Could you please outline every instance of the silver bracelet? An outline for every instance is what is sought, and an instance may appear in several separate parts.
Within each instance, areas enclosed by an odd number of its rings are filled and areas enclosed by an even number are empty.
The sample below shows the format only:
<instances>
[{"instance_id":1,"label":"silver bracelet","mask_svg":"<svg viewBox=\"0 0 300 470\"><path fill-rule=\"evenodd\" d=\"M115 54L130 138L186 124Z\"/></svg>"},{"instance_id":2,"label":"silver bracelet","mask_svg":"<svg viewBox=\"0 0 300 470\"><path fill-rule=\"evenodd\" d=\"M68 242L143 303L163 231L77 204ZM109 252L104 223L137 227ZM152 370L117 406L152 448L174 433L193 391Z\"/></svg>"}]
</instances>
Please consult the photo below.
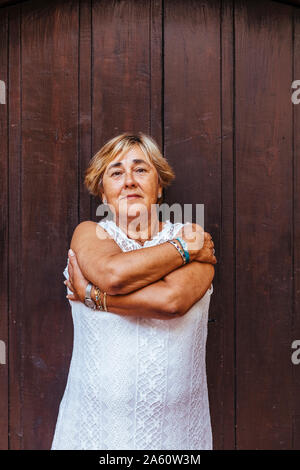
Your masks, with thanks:
<instances>
[{"instance_id":1,"label":"silver bracelet","mask_svg":"<svg viewBox=\"0 0 300 470\"><path fill-rule=\"evenodd\" d=\"M177 249L181 256L183 260L183 264L186 264L186 258L183 251L178 245L177 243L172 240L168 240L168 242L172 244Z\"/></svg>"}]
</instances>

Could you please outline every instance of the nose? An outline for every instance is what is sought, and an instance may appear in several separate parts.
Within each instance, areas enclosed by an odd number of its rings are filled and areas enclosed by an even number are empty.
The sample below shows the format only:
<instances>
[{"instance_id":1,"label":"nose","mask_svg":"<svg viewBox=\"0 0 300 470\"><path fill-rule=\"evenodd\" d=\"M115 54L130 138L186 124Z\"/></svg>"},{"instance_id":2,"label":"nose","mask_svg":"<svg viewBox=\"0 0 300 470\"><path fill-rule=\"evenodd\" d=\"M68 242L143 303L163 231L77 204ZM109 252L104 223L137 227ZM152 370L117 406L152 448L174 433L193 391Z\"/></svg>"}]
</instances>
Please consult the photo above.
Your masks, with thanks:
<instances>
[{"instance_id":1,"label":"nose","mask_svg":"<svg viewBox=\"0 0 300 470\"><path fill-rule=\"evenodd\" d=\"M124 183L125 187L131 186L135 186L135 180L132 172L130 170L125 173L125 179Z\"/></svg>"}]
</instances>

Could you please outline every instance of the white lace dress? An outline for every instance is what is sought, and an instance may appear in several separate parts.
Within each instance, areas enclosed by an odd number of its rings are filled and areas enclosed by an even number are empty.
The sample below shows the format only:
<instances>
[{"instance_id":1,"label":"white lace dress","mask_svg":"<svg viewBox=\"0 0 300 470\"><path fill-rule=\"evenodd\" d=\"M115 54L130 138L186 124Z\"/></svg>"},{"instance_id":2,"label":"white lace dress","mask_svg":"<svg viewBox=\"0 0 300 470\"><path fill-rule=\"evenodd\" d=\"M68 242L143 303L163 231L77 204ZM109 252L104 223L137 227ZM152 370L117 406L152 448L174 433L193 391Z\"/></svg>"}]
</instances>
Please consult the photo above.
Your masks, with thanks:
<instances>
[{"instance_id":1,"label":"white lace dress","mask_svg":"<svg viewBox=\"0 0 300 470\"><path fill-rule=\"evenodd\" d=\"M74 326L73 352L65 391L61 401L51 449L138 450L193 450L212 449L212 438L205 362L208 313L213 284L210 289L184 316L166 320L132 317L90 309L80 302L70 301ZM138 249L142 246L127 236L112 220L98 222L113 238L123 251ZM167 220L162 230L151 240L145 242L143 248L159 244L171 240L184 224L178 223L174 224ZM63 274L68 278L67 266Z\"/></svg>"}]
</instances>

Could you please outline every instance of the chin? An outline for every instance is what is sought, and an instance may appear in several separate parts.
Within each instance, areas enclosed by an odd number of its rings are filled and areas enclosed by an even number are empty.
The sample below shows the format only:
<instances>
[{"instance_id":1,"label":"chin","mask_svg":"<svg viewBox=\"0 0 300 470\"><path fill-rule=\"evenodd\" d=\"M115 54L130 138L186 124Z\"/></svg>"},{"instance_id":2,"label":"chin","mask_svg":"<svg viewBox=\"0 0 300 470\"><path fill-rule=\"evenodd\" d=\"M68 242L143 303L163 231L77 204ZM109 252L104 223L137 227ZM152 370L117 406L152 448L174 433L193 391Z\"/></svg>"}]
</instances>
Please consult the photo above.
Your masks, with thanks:
<instances>
[{"instance_id":1,"label":"chin","mask_svg":"<svg viewBox=\"0 0 300 470\"><path fill-rule=\"evenodd\" d=\"M129 216L139 216L139 214L146 211L147 210L147 206L145 204L142 200L140 201L137 199L128 203L127 199L122 202L124 203L120 205L120 213L126 214Z\"/></svg>"}]
</instances>

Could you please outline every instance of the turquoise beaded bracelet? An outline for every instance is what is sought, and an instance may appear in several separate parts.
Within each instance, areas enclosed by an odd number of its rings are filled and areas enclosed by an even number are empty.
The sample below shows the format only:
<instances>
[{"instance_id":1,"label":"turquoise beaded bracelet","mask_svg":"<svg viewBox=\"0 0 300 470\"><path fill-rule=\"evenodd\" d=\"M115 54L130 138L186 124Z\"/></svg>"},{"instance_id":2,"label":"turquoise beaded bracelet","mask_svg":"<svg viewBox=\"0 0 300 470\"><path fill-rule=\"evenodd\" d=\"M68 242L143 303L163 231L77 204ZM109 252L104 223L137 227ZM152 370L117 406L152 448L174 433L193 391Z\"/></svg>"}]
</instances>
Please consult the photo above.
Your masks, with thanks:
<instances>
[{"instance_id":1,"label":"turquoise beaded bracelet","mask_svg":"<svg viewBox=\"0 0 300 470\"><path fill-rule=\"evenodd\" d=\"M168 242L174 246L177 250L181 256L183 261L183 264L186 264L186 258L184 252L180 243L179 244L177 243L173 240L167 240L167 242Z\"/></svg>"},{"instance_id":2,"label":"turquoise beaded bracelet","mask_svg":"<svg viewBox=\"0 0 300 470\"><path fill-rule=\"evenodd\" d=\"M178 240L181 245L184 252L185 257L186 259L186 263L190 262L190 258L189 256L187 244L182 238L179 237L175 239Z\"/></svg>"}]
</instances>

